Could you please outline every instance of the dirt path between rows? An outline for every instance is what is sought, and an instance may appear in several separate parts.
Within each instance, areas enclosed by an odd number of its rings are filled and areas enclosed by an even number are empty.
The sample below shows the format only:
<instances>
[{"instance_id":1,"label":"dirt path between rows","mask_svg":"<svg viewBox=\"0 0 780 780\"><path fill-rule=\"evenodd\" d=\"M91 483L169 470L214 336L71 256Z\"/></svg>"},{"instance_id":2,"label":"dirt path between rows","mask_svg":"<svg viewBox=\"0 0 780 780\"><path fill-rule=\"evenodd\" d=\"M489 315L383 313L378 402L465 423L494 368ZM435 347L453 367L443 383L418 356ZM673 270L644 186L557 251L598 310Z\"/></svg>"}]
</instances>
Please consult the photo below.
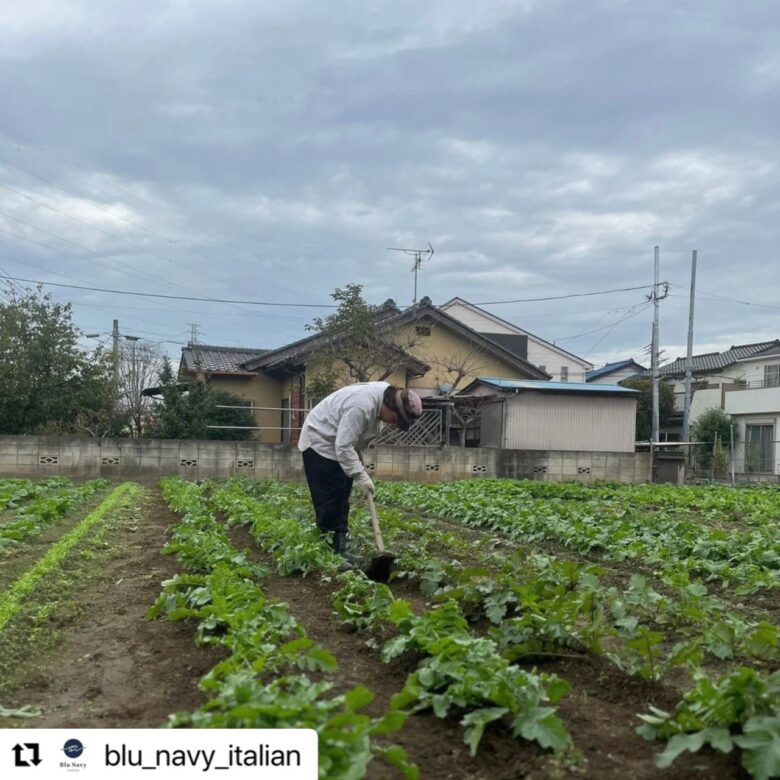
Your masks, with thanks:
<instances>
[{"instance_id":1,"label":"dirt path between rows","mask_svg":"<svg viewBox=\"0 0 780 780\"><path fill-rule=\"evenodd\" d=\"M94 576L74 598L79 602L78 609L58 608L51 617L66 632L61 645L34 660L3 705L14 707L29 705L43 710L42 716L17 722L18 726L47 728L68 727L108 728L159 727L174 711L196 709L204 699L196 683L220 658L218 650L194 647L192 627L184 623L150 622L144 616L160 592L160 583L177 573L175 557L161 554L168 527L178 520L167 509L156 489L146 489L141 510L119 519L108 539L109 549L95 560Z\"/></svg>"},{"instance_id":2,"label":"dirt path between rows","mask_svg":"<svg viewBox=\"0 0 780 780\"><path fill-rule=\"evenodd\" d=\"M194 710L205 700L196 683L221 657L220 649L194 647L192 623L149 622L144 615L160 592L160 583L177 573L175 557L160 554L168 528L178 520L165 506L157 489L149 488L140 511L118 518L108 538L111 547L96 557L88 578L71 599L79 604L54 610L52 623L65 632L61 643L35 660L0 704L8 708L30 705L44 710L40 717L1 724L34 727L158 727L176 710ZM651 697L646 689L592 659L551 664L549 669L572 681L574 691L560 706L561 714L587 761L586 768L559 766L533 745L513 739L506 731L488 729L475 759L470 758L457 718L443 721L427 713L411 716L403 730L387 739L402 745L420 768L422 780L537 780L582 777L604 780L632 780L705 778L711 780L744 777L736 758L708 755L684 757L670 771L655 770L651 759L658 746L650 746L634 734L635 715ZM402 659L384 665L377 651L366 646L364 636L348 630L332 613L330 596L333 584L323 585L318 578L281 577L272 573L262 585L268 596L288 603L291 611L310 636L335 655L340 665L334 681L339 692L362 683L376 694L369 713L380 716L415 664L413 660ZM370 780L398 780L398 772L377 760L365 775ZM233 531L236 546L254 549L253 556L265 561L244 528ZM409 582L392 583L396 596L422 601Z\"/></svg>"},{"instance_id":3,"label":"dirt path between rows","mask_svg":"<svg viewBox=\"0 0 780 780\"><path fill-rule=\"evenodd\" d=\"M419 765L423 780L542 780L548 778L594 778L598 780L692 780L730 780L747 777L735 757L711 753L682 756L669 770L657 770L652 760L662 745L652 746L636 734L637 713L645 711L649 703L673 708L675 698L641 682L627 677L607 662L590 656L577 660L561 660L547 664L539 670L557 674L571 683L572 691L559 705L559 712L586 761L585 765L565 766L526 741L513 739L508 731L488 727L475 758L470 758L457 717L444 721L427 712L411 716L402 730L389 738L406 749L411 759ZM263 581L264 592L273 599L286 602L295 618L304 626L308 635L335 655L340 666L334 678L339 692L362 683L377 695L368 710L375 717L385 712L392 696L402 689L406 675L414 669L417 662L398 659L389 665L382 662L377 650L367 647L365 635L353 631L332 614L331 595L337 584L323 583L317 575L304 578L272 574ZM258 551L247 529L235 528L230 532L236 547L250 549L252 557L268 565L270 571L276 571L271 558ZM411 601L415 609L426 607L416 585L405 580L390 583L395 596ZM375 761L366 776L370 780L397 779L399 774Z\"/></svg>"}]
</instances>

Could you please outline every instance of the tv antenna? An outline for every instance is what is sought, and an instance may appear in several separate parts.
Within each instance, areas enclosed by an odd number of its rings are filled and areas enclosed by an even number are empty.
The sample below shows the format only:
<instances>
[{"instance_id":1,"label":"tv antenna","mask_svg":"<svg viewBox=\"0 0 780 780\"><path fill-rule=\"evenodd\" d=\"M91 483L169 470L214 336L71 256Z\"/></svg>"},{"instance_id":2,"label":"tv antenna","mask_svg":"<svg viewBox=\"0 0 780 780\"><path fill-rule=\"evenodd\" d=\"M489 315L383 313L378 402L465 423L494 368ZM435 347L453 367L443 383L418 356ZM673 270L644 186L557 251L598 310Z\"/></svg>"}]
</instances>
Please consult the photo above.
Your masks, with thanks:
<instances>
[{"instance_id":1,"label":"tv antenna","mask_svg":"<svg viewBox=\"0 0 780 780\"><path fill-rule=\"evenodd\" d=\"M417 276L423 262L428 262L435 252L429 241L427 249L415 249L388 247L387 251L398 251L410 256L414 257L414 262L411 270L414 274L414 292L413 305L416 306L417 302Z\"/></svg>"}]
</instances>

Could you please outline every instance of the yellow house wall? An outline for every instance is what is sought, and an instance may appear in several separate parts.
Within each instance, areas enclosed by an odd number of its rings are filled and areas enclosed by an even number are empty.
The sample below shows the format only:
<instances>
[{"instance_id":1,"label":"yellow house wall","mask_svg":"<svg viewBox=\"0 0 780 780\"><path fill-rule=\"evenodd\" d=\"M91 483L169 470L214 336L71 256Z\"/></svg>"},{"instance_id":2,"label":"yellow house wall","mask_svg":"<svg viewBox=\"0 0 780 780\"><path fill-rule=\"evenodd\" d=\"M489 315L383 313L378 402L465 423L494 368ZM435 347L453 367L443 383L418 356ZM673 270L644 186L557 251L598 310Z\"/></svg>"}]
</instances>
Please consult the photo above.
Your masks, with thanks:
<instances>
[{"instance_id":1,"label":"yellow house wall","mask_svg":"<svg viewBox=\"0 0 780 780\"><path fill-rule=\"evenodd\" d=\"M272 407L278 411L255 411L256 425L268 428L281 425L281 413L279 409L282 397L289 397L289 389L287 396L283 395L283 381L266 375L260 374L252 377L232 376L211 376L210 383L213 387L230 392L250 401L257 407ZM281 433L279 429L254 431L254 438L264 443L281 443Z\"/></svg>"},{"instance_id":2,"label":"yellow house wall","mask_svg":"<svg viewBox=\"0 0 780 780\"><path fill-rule=\"evenodd\" d=\"M435 390L437 383L451 383L455 376L441 367L433 364L437 356L441 359L451 355L458 355L462 359L473 350L479 354L468 359L470 370L457 386L462 389L479 376L486 377L498 377L510 379L529 379L528 374L493 356L480 352L478 347L459 335L438 324L432 324L430 336L418 336L411 352L419 359L431 366L431 370L423 377L409 380L409 387ZM410 338L411 325L402 338Z\"/></svg>"}]
</instances>

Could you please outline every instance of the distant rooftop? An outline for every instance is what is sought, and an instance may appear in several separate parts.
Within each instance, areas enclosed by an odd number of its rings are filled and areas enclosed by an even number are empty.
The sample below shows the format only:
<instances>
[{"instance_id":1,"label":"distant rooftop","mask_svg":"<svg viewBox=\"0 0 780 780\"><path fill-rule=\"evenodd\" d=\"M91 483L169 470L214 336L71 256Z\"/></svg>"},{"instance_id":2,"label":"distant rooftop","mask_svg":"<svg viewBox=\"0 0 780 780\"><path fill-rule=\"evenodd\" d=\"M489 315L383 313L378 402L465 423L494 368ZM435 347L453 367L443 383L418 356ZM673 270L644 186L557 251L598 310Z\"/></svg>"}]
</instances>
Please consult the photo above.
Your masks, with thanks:
<instances>
[{"instance_id":1,"label":"distant rooftop","mask_svg":"<svg viewBox=\"0 0 780 780\"><path fill-rule=\"evenodd\" d=\"M713 372L727 367L741 359L753 356L780 342L776 339L752 344L735 345L722 352L711 352L692 356L692 369L693 373ZM687 358L681 357L660 367L659 376L682 376L685 374ZM650 376L649 369L641 374L645 378Z\"/></svg>"},{"instance_id":2,"label":"distant rooftop","mask_svg":"<svg viewBox=\"0 0 780 780\"><path fill-rule=\"evenodd\" d=\"M243 347L231 347L197 344L192 344L182 348L182 356L186 369L191 372L203 371L217 373L244 374L252 375L256 372L247 370L244 366L246 362L255 359L269 351L265 349L255 349Z\"/></svg>"},{"instance_id":3,"label":"distant rooftop","mask_svg":"<svg viewBox=\"0 0 780 780\"><path fill-rule=\"evenodd\" d=\"M596 369L590 370L586 372L586 379L590 381L603 375L620 370L626 367L635 366L638 372L646 370L644 367L637 363L632 359L619 361L608 363L601 367Z\"/></svg>"},{"instance_id":4,"label":"distant rooftop","mask_svg":"<svg viewBox=\"0 0 780 780\"><path fill-rule=\"evenodd\" d=\"M498 378L478 377L475 381L504 390L528 390L550 392L599 393L636 395L638 391L617 385L601 384L593 384L585 382L568 382L537 380L511 380Z\"/></svg>"}]
</instances>

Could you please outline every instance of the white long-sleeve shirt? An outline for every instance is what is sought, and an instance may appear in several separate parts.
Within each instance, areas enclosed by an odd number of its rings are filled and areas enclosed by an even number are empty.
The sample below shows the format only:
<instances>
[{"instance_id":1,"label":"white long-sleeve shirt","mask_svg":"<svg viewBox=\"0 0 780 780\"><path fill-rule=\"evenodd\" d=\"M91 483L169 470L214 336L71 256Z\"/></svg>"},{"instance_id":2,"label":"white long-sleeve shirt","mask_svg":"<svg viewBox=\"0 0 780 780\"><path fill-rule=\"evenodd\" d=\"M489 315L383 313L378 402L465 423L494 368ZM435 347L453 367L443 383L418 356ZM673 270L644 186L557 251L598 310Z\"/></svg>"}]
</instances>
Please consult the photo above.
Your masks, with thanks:
<instances>
[{"instance_id":1,"label":"white long-sleeve shirt","mask_svg":"<svg viewBox=\"0 0 780 780\"><path fill-rule=\"evenodd\" d=\"M301 431L298 447L302 452L311 447L321 456L338 462L347 476L354 477L365 470L358 456L378 434L381 422L379 417L385 391L389 383L380 381L349 385L332 393L315 406L308 414Z\"/></svg>"}]
</instances>

